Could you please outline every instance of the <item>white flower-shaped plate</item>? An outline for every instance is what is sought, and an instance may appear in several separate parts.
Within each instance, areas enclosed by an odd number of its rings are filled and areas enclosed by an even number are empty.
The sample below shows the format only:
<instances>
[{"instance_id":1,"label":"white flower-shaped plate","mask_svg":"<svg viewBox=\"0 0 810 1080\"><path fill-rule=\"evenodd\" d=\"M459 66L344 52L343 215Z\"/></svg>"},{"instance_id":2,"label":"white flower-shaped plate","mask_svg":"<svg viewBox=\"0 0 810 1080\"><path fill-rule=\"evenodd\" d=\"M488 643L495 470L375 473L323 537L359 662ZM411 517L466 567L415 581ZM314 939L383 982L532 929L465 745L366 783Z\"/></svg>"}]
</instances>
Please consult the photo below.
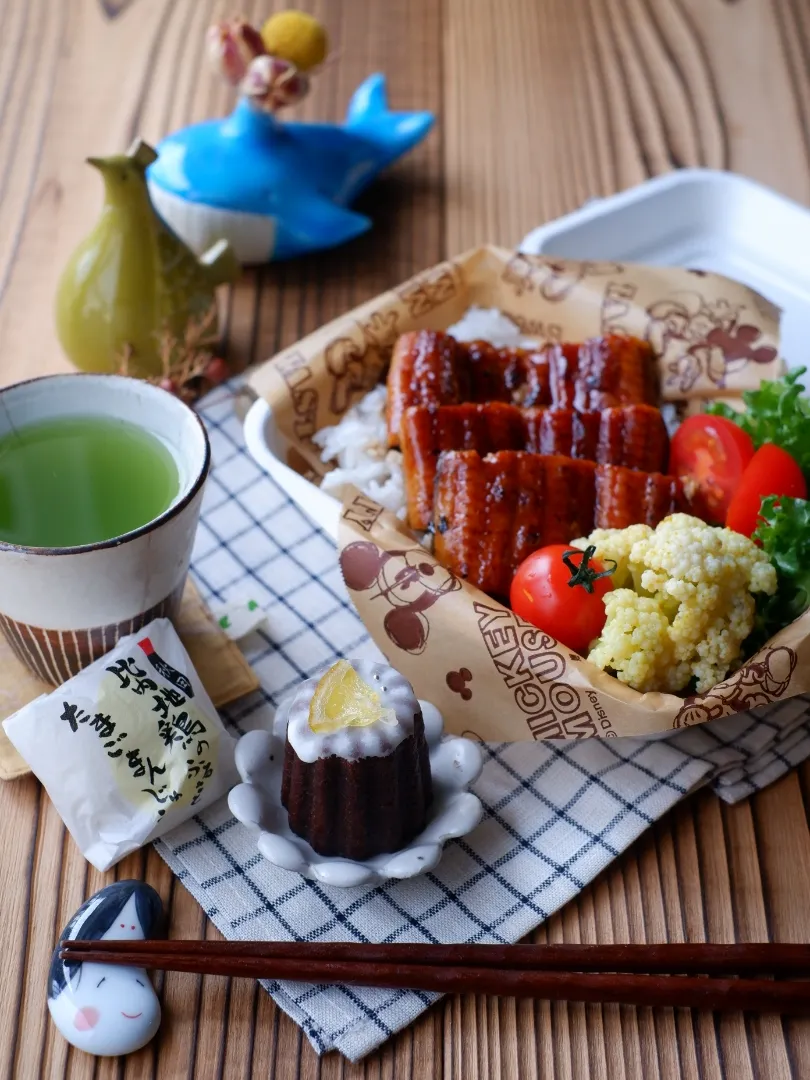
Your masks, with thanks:
<instances>
[{"instance_id":1,"label":"white flower-shaped plate","mask_svg":"<svg viewBox=\"0 0 810 1080\"><path fill-rule=\"evenodd\" d=\"M306 841L290 830L286 811L280 802L288 700L279 705L272 731L260 730L250 732L239 738L235 753L236 766L243 782L232 789L228 798L229 808L236 819L255 832L259 852L272 864L331 886L348 887L413 877L434 869L440 860L445 841L469 834L483 816L480 800L467 789L479 775L483 764L481 752L476 743L466 738L443 735L443 720L440 712L429 702L420 701L429 751L433 789L433 798L426 827L406 848L394 853L379 855L362 862L318 855Z\"/></svg>"}]
</instances>

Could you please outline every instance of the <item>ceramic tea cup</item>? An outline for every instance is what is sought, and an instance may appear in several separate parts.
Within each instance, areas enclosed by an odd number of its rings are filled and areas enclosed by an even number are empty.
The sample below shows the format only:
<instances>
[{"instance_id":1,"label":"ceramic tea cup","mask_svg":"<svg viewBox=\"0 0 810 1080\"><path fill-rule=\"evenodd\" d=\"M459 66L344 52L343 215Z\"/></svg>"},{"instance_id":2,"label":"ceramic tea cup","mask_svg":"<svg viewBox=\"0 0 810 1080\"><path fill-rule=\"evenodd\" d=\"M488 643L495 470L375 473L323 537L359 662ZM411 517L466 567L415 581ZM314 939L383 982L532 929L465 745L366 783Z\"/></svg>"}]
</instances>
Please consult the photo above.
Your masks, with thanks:
<instances>
[{"instance_id":1,"label":"ceramic tea cup","mask_svg":"<svg viewBox=\"0 0 810 1080\"><path fill-rule=\"evenodd\" d=\"M0 389L0 439L33 425L68 419L121 421L154 438L168 450L177 472L177 493L157 517L110 539L73 547L34 547L0 541L0 628L20 660L44 681L58 685L110 650L119 638L134 632L158 617L171 617L177 612L185 585L204 487L210 464L210 448L204 426L194 411L172 395L148 383L118 375L70 374L41 377Z\"/></svg>"}]
</instances>

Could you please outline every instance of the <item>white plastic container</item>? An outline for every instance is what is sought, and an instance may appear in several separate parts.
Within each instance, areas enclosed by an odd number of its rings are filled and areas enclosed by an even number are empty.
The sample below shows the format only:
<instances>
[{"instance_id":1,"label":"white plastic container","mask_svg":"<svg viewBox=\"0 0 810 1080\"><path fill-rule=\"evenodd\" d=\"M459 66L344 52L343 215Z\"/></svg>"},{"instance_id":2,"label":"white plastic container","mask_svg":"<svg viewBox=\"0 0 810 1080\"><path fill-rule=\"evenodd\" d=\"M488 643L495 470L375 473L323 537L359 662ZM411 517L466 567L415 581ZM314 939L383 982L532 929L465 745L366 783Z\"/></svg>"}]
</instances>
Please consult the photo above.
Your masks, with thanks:
<instances>
[{"instance_id":1,"label":"white plastic container","mask_svg":"<svg viewBox=\"0 0 810 1080\"><path fill-rule=\"evenodd\" d=\"M295 503L309 516L311 520L331 538L336 541L341 505L335 497L322 490L286 464L286 441L275 424L271 409L267 402L260 398L250 408L244 421L244 431L247 449L258 465L266 471Z\"/></svg>"},{"instance_id":2,"label":"white plastic container","mask_svg":"<svg viewBox=\"0 0 810 1080\"><path fill-rule=\"evenodd\" d=\"M749 285L782 309L782 352L790 368L810 363L810 211L757 183L731 173L700 169L675 171L608 198L591 200L581 209L531 231L519 246L526 253L581 259L628 261L657 265L681 266L720 273ZM331 537L336 538L340 506L336 499L313 485L285 464L284 444L267 403L260 399L251 407L244 425L248 451L310 518Z\"/></svg>"},{"instance_id":3,"label":"white plastic container","mask_svg":"<svg viewBox=\"0 0 810 1080\"><path fill-rule=\"evenodd\" d=\"M578 210L529 232L519 247L525 253L579 259L608 260L687 267L721 273L755 289L782 309L781 340L783 357L791 368L810 363L810 210L746 178L731 173L702 169L675 171L608 198L591 200Z\"/></svg>"}]
</instances>

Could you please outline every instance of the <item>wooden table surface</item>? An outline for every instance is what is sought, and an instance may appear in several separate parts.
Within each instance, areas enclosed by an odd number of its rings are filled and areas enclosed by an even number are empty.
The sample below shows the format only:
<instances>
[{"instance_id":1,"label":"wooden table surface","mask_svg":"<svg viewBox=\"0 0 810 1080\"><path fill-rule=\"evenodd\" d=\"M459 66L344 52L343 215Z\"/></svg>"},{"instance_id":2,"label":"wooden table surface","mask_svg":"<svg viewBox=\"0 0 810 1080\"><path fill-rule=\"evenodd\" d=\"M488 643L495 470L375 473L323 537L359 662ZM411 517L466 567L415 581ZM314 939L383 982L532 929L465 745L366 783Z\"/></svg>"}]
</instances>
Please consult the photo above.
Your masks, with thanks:
<instances>
[{"instance_id":1,"label":"wooden table surface","mask_svg":"<svg viewBox=\"0 0 810 1080\"><path fill-rule=\"evenodd\" d=\"M388 73L393 107L435 109L439 123L427 142L376 186L363 203L377 223L372 233L340 251L249 273L229 302L229 352L240 362L261 360L331 317L445 257L483 241L514 245L529 228L603 195L674 167L699 165L738 170L806 203L810 200L810 3L800 0L303 0L329 27L335 52L304 108L304 116L338 120L356 83L375 69ZM469 997L444 1000L365 1062L353 1066L334 1053L319 1061L297 1028L254 983L171 974L162 981L165 1022L154 1044L124 1060L94 1059L69 1049L46 1019L46 969L57 932L85 897L113 878L88 869L37 782L28 779L0 786L0 970L0 1069L5 1077L316 1078L590 1078L623 1080L810 1077L810 1021L702 1015L661 1010L536 1003ZM0 5L0 381L65 368L53 331L52 298L60 267L100 210L101 186L83 158L123 150L137 133L153 141L180 124L226 110L230 97L206 68L202 38L207 23L233 10L220 0L4 0ZM742 805L729 809L709 793L695 796L661 822L536 936L557 941L810 940L809 765ZM148 878L170 904L172 937L217 936L195 903L151 849L121 862L114 876ZM244 13L259 22L274 5L246 0Z\"/></svg>"}]
</instances>

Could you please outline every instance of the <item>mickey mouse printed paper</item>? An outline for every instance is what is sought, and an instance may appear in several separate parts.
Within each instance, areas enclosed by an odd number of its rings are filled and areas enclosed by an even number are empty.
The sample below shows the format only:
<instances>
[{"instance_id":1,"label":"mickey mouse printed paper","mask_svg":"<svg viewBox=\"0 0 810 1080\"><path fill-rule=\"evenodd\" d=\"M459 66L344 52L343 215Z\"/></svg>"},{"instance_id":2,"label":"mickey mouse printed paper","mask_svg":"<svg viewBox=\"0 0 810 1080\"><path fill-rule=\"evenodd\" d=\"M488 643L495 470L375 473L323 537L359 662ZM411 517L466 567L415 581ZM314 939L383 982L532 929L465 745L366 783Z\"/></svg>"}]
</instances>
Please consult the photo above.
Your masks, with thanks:
<instances>
[{"instance_id":1,"label":"mickey mouse printed paper","mask_svg":"<svg viewBox=\"0 0 810 1080\"><path fill-rule=\"evenodd\" d=\"M431 269L315 332L257 371L251 383L271 404L276 424L289 441L288 464L316 482L326 471L311 437L320 428L337 422L346 409L383 378L391 347L401 332L451 326L472 305L499 309L539 343L571 341L617 332L648 339L657 355L663 399L694 407L708 399L739 400L743 391L782 374L777 308L745 286L703 271L549 259L484 247ZM810 692L810 613L783 631L746 665L706 694L687 698L657 693L640 694L574 654L442 566L402 523L356 489L345 491L339 531L340 563L351 598L376 643L422 698L433 701L446 717L448 730L498 741L651 735L748 709L773 707L779 700Z\"/></svg>"},{"instance_id":2,"label":"mickey mouse printed paper","mask_svg":"<svg viewBox=\"0 0 810 1080\"><path fill-rule=\"evenodd\" d=\"M785 370L778 353L779 310L748 287L717 275L684 269L550 259L485 246L436 266L329 323L258 368L250 380L252 388L270 403L277 427L288 441L287 463L297 471L317 480L328 470L311 438L316 431L338 422L345 411L384 377L392 346L400 334L410 330L443 329L458 321L471 305L498 309L540 344L580 340L597 335L624 333L649 340L658 356L663 400L691 402L722 397L728 401Z\"/></svg>"},{"instance_id":3,"label":"mickey mouse printed paper","mask_svg":"<svg viewBox=\"0 0 810 1080\"><path fill-rule=\"evenodd\" d=\"M492 741L513 741L650 735L761 707L778 709L780 700L810 692L810 612L781 632L739 670L705 694L685 698L663 693L638 693L563 646L439 564L397 518L355 489L344 501L339 528L340 567L350 595L374 641L389 660L412 683L418 696L434 703L444 715L448 731Z\"/></svg>"}]
</instances>

